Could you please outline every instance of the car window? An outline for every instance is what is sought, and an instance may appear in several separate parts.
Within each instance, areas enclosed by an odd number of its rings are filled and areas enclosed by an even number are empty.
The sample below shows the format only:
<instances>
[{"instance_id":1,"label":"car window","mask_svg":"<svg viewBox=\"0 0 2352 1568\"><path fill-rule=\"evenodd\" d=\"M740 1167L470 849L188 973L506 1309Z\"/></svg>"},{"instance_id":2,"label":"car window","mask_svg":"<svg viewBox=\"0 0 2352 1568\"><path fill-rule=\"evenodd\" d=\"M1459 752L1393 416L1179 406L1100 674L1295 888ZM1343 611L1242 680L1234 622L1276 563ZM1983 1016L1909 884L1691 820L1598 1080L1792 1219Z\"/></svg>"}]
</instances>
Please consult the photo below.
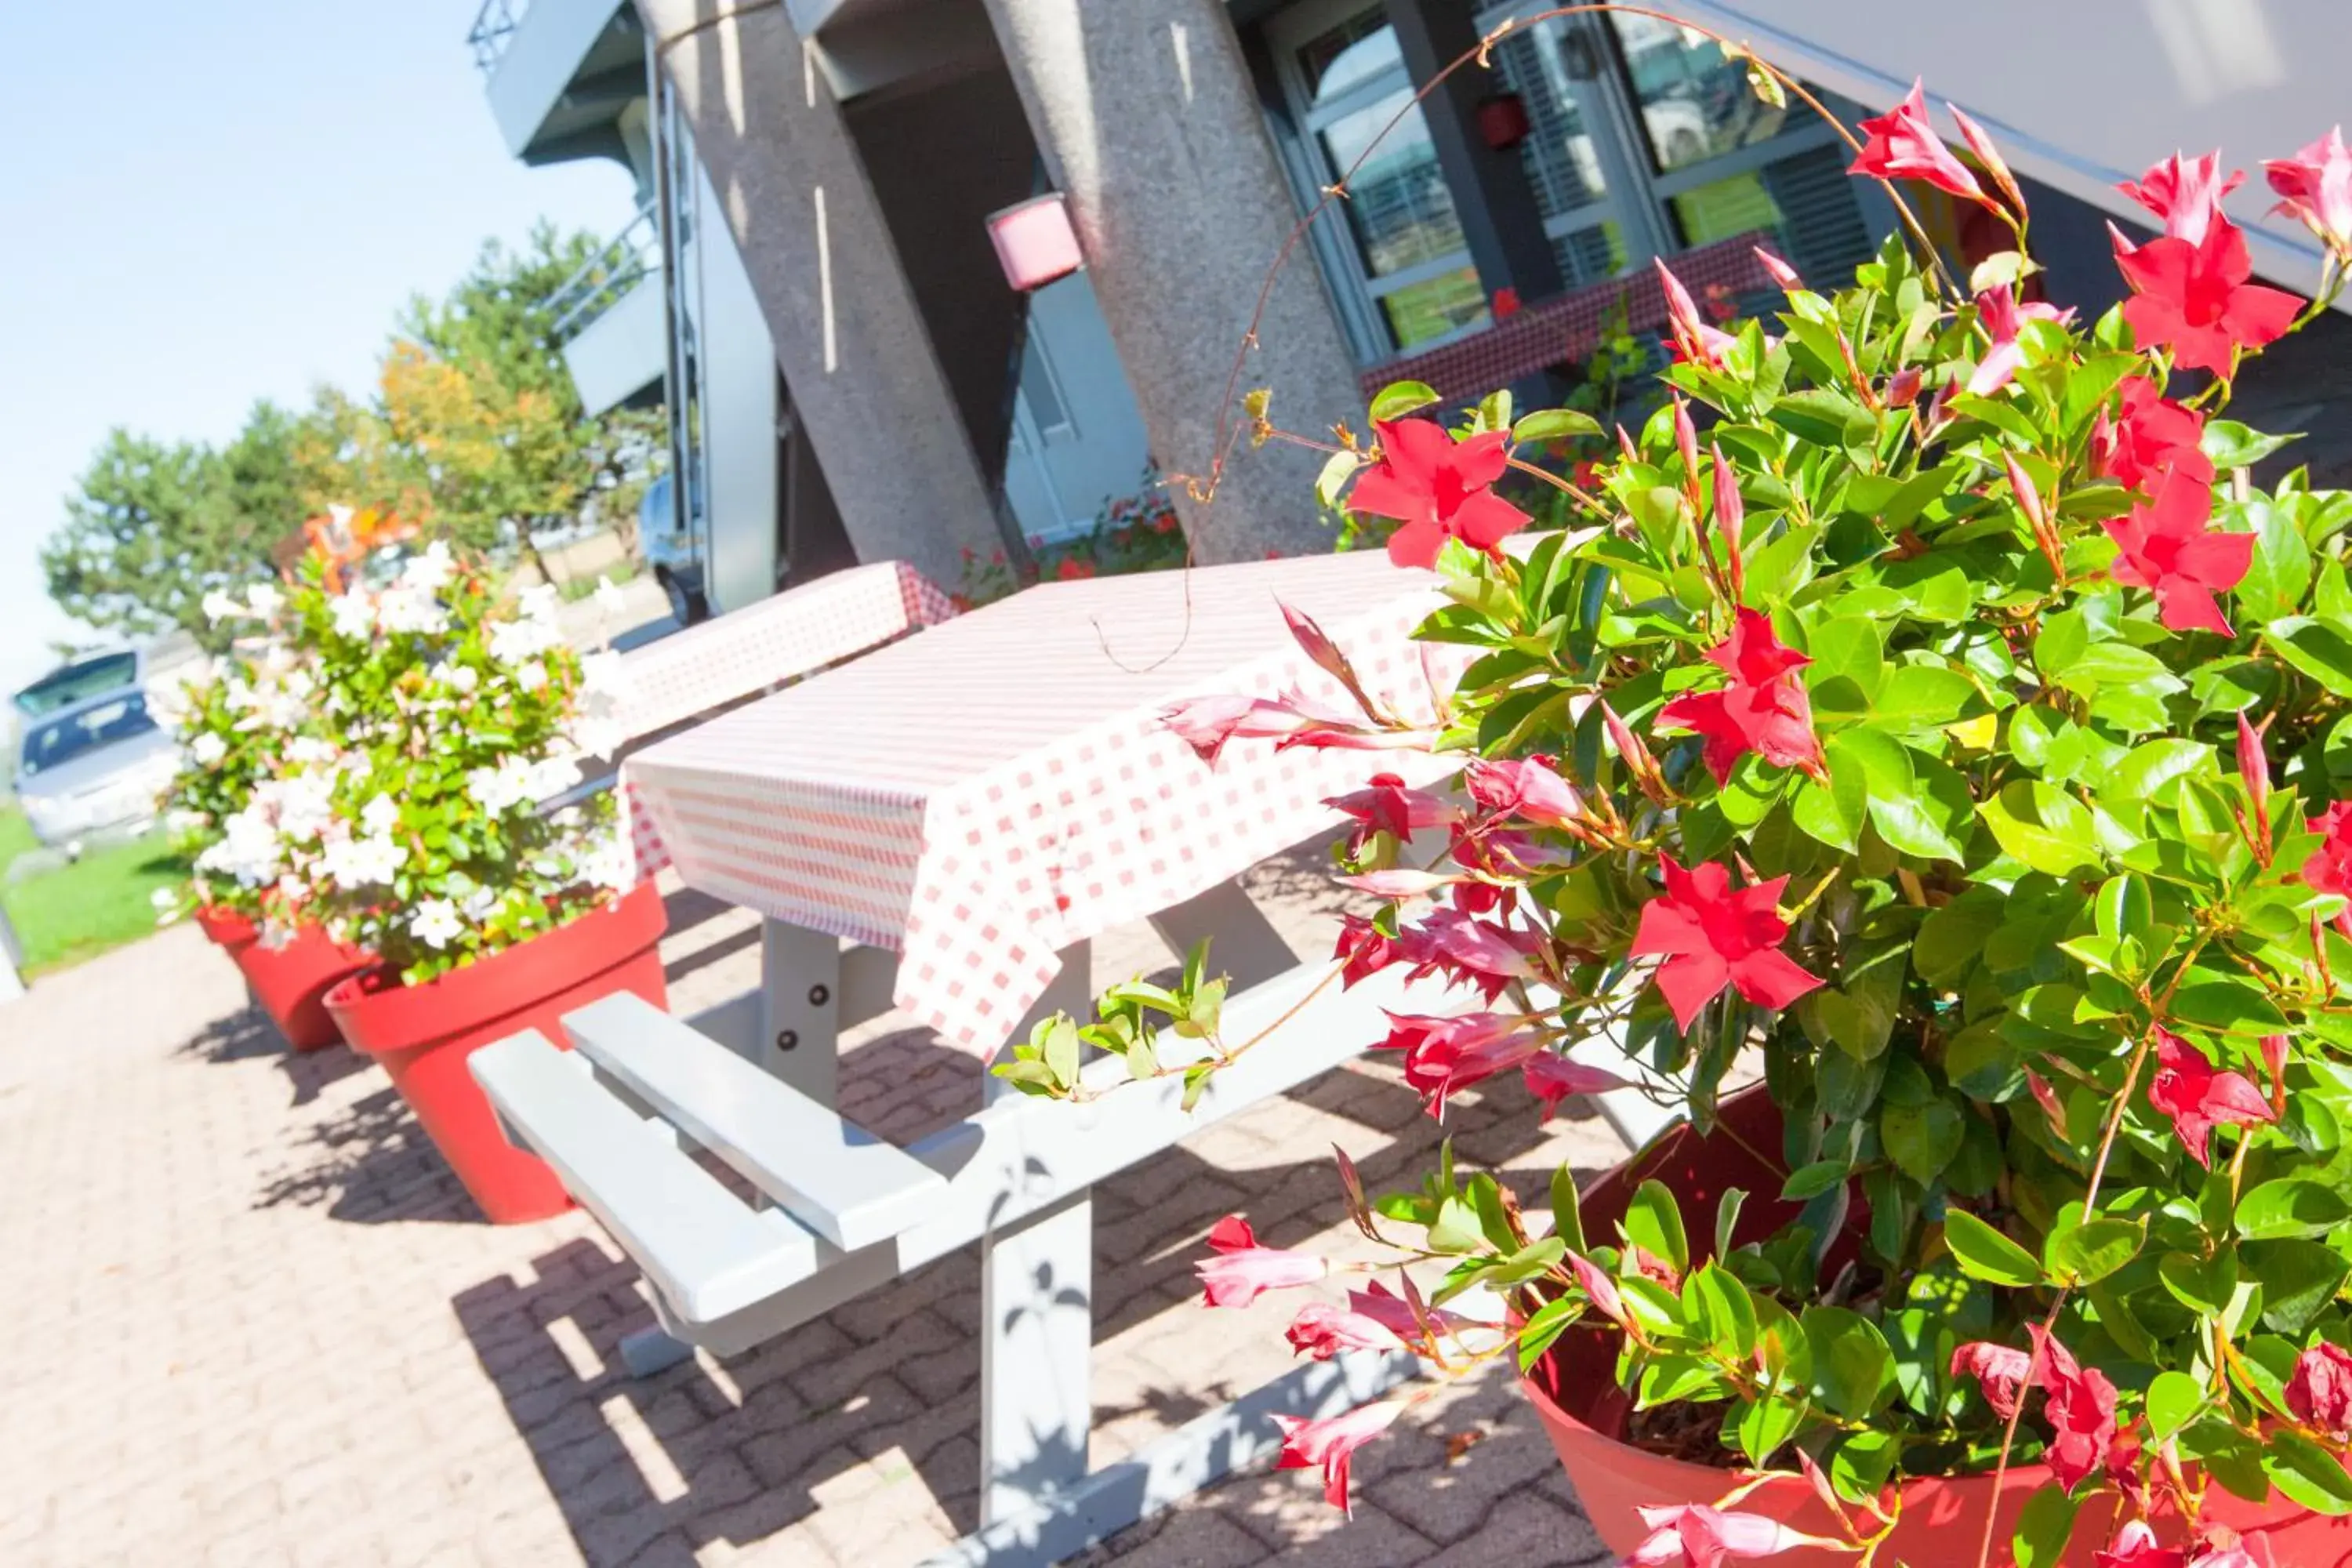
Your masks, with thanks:
<instances>
[{"instance_id":1,"label":"car window","mask_svg":"<svg viewBox=\"0 0 2352 1568\"><path fill-rule=\"evenodd\" d=\"M142 693L131 692L111 700L78 710L30 728L23 741L19 773L30 777L107 744L156 730L158 726L147 710Z\"/></svg>"},{"instance_id":2,"label":"car window","mask_svg":"<svg viewBox=\"0 0 2352 1568\"><path fill-rule=\"evenodd\" d=\"M13 703L24 714L35 717L54 711L85 699L133 682L137 674L137 656L130 651L92 658L63 668L14 694Z\"/></svg>"}]
</instances>

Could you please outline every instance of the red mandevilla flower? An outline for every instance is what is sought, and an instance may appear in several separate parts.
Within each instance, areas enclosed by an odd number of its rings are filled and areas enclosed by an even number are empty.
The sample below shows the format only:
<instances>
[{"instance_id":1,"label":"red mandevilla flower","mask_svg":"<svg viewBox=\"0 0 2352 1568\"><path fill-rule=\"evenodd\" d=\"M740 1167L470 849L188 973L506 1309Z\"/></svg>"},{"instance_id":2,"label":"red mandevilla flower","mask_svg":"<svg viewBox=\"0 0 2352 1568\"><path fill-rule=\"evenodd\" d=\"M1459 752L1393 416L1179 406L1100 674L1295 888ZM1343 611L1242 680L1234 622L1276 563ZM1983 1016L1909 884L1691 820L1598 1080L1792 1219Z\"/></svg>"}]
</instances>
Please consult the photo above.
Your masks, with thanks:
<instances>
[{"instance_id":1,"label":"red mandevilla flower","mask_svg":"<svg viewBox=\"0 0 2352 1568\"><path fill-rule=\"evenodd\" d=\"M2207 528L2213 503L2210 484L2178 467L2166 477L2153 502L2136 506L2126 517L2102 522L2119 552L2110 569L2117 584L2149 588L2155 595L2161 624L2175 631L2209 630L2225 637L2234 635L2213 594L2236 587L2250 570L2255 540L2251 533L2231 533Z\"/></svg>"},{"instance_id":2,"label":"red mandevilla flower","mask_svg":"<svg viewBox=\"0 0 2352 1568\"><path fill-rule=\"evenodd\" d=\"M2122 182L2116 188L2147 209L2163 223L2165 235L2195 245L2203 242L2215 222L2228 223L2221 209L2221 201L2244 181L2242 171L2232 171L2225 177L2220 172L2220 153L2216 151L2198 158L2185 159L2179 153L2147 169L2137 182Z\"/></svg>"},{"instance_id":3,"label":"red mandevilla flower","mask_svg":"<svg viewBox=\"0 0 2352 1568\"><path fill-rule=\"evenodd\" d=\"M1533 978L1532 955L1545 944L1541 931L1518 932L1456 908L1438 908L1417 924L1402 930L1398 942L1399 955L1415 966L1410 978L1416 980L1433 973L1444 973L1452 984L1473 985L1481 991L1489 1005L1510 983Z\"/></svg>"},{"instance_id":4,"label":"red mandevilla flower","mask_svg":"<svg viewBox=\"0 0 2352 1568\"><path fill-rule=\"evenodd\" d=\"M1631 1081L1615 1073L1580 1064L1554 1052L1543 1051L1527 1060L1522 1072L1530 1093L1544 1103L1547 1120L1557 1111L1560 1100L1572 1096L1594 1095L1633 1087Z\"/></svg>"},{"instance_id":5,"label":"red mandevilla flower","mask_svg":"<svg viewBox=\"0 0 2352 1568\"><path fill-rule=\"evenodd\" d=\"M1655 979L1681 1029L1687 1031L1705 1005L1729 984L1756 1005L1782 1009L1823 983L1778 950L1789 929L1777 911L1778 898L1789 879L1785 876L1732 892L1727 868L1708 862L1687 871L1662 854L1665 893L1643 905L1630 956L1664 956Z\"/></svg>"},{"instance_id":6,"label":"red mandevilla flower","mask_svg":"<svg viewBox=\"0 0 2352 1568\"><path fill-rule=\"evenodd\" d=\"M1359 825L1349 840L1350 855L1360 853L1376 834L1386 833L1401 840L1410 838L1416 830L1454 821L1460 810L1443 796L1406 786L1401 775L1384 773L1373 775L1367 788L1326 799L1321 803L1346 815Z\"/></svg>"},{"instance_id":7,"label":"red mandevilla flower","mask_svg":"<svg viewBox=\"0 0 2352 1568\"><path fill-rule=\"evenodd\" d=\"M2305 860L2299 873L2305 883L2315 891L2352 898L2352 800L2332 803L2318 816L2307 820L2310 830L2322 836L2324 841ZM2336 916L2337 928L2352 938L2352 903Z\"/></svg>"},{"instance_id":8,"label":"red mandevilla flower","mask_svg":"<svg viewBox=\"0 0 2352 1568\"><path fill-rule=\"evenodd\" d=\"M1542 1037L1513 1018L1496 1014L1474 1014L1450 1018L1390 1014L1391 1034L1377 1047L1403 1050L1403 1078L1408 1086L1423 1095L1429 1114L1441 1118L1451 1093L1502 1073L1517 1069L1542 1047Z\"/></svg>"},{"instance_id":9,"label":"red mandevilla flower","mask_svg":"<svg viewBox=\"0 0 2352 1568\"><path fill-rule=\"evenodd\" d=\"M2352 254L2352 150L2347 150L2340 125L2305 147L2293 159L2267 160L2263 166L2273 191L2284 198L2273 212L2295 217L2338 254Z\"/></svg>"},{"instance_id":10,"label":"red mandevilla flower","mask_svg":"<svg viewBox=\"0 0 2352 1568\"><path fill-rule=\"evenodd\" d=\"M1978 395L1990 395L2007 386L2023 363L2024 352L2020 337L2025 322L2032 321L2066 321L2074 312L2039 302L2019 304L2010 285L2000 284L1978 296L1979 320L1990 337L1990 345L1967 383L1966 391Z\"/></svg>"},{"instance_id":11,"label":"red mandevilla flower","mask_svg":"<svg viewBox=\"0 0 2352 1568\"><path fill-rule=\"evenodd\" d=\"M1383 1401L1360 1407L1335 1417L1314 1421L1277 1413L1272 1417L1283 1432L1283 1443L1276 1466L1277 1469L1320 1468L1325 1479L1326 1501L1352 1515L1348 1486L1350 1458L1355 1450L1386 1429L1406 1407L1402 1401Z\"/></svg>"},{"instance_id":12,"label":"red mandevilla flower","mask_svg":"<svg viewBox=\"0 0 2352 1568\"><path fill-rule=\"evenodd\" d=\"M1371 1318L1323 1302L1312 1302L1301 1308L1285 1334L1296 1353L1305 1353L1318 1361L1328 1361L1343 1351L1358 1349L1391 1350L1405 1348L1399 1337L1382 1323Z\"/></svg>"},{"instance_id":13,"label":"red mandevilla flower","mask_svg":"<svg viewBox=\"0 0 2352 1568\"><path fill-rule=\"evenodd\" d=\"M1193 1267L1203 1286L1206 1304L1219 1307L1247 1307L1264 1291L1303 1285L1324 1278L1329 1270L1327 1258L1296 1251L1260 1247L1250 1226L1240 1215L1228 1215L1213 1226L1207 1240L1217 1256L1197 1261Z\"/></svg>"},{"instance_id":14,"label":"red mandevilla flower","mask_svg":"<svg viewBox=\"0 0 2352 1568\"><path fill-rule=\"evenodd\" d=\"M1719 784L1727 782L1738 759L1752 751L1775 766L1797 767L1817 776L1822 767L1822 752L1813 730L1809 694L1799 673L1811 659L1780 643L1767 615L1742 607L1731 636L1704 656L1731 678L1731 685L1719 691L1684 693L1659 712L1659 723L1699 733L1706 741L1704 762Z\"/></svg>"},{"instance_id":15,"label":"red mandevilla flower","mask_svg":"<svg viewBox=\"0 0 2352 1568\"><path fill-rule=\"evenodd\" d=\"M1727 1560L1770 1557L1807 1545L1842 1547L1843 1543L1801 1534L1764 1515L1738 1511L1726 1511L1704 1505L1680 1505L1670 1507L1641 1506L1637 1510L1651 1533L1622 1562L1625 1568L1717 1568Z\"/></svg>"},{"instance_id":16,"label":"red mandevilla flower","mask_svg":"<svg viewBox=\"0 0 2352 1568\"><path fill-rule=\"evenodd\" d=\"M1433 567L1445 538L1455 538L1475 550L1493 553L1499 542L1531 521L1527 514L1492 491L1507 467L1510 440L1507 431L1489 431L1457 441L1443 426L1423 418L1375 423L1382 458L1358 479L1347 503L1352 511L1395 520L1404 524L1389 539L1389 556L1397 566Z\"/></svg>"},{"instance_id":17,"label":"red mandevilla flower","mask_svg":"<svg viewBox=\"0 0 2352 1568\"><path fill-rule=\"evenodd\" d=\"M2287 331L2302 304L2293 294L2247 281L2252 271L2244 232L2218 216L2201 239L2195 242L2168 235L2117 254L2118 266L2135 292L2123 305L2124 316L2142 349L2170 348L2177 367L2231 374L2239 351L2268 344Z\"/></svg>"},{"instance_id":18,"label":"red mandevilla flower","mask_svg":"<svg viewBox=\"0 0 2352 1568\"><path fill-rule=\"evenodd\" d=\"M2118 1531L2112 1546L2094 1553L2095 1568L2184 1568L2188 1561L2185 1552L2160 1545L2153 1529L2143 1521L2131 1521Z\"/></svg>"},{"instance_id":19,"label":"red mandevilla flower","mask_svg":"<svg viewBox=\"0 0 2352 1568\"><path fill-rule=\"evenodd\" d=\"M2299 1353L2285 1389L2287 1406L2300 1422L2325 1432L2340 1443L2352 1438L2352 1354L2332 1342L2322 1341Z\"/></svg>"},{"instance_id":20,"label":"red mandevilla flower","mask_svg":"<svg viewBox=\"0 0 2352 1568\"><path fill-rule=\"evenodd\" d=\"M1556 769L1549 754L1537 753L1522 759L1472 759L1465 769L1464 783L1473 801L1484 810L1543 827L1565 827L1580 820L1583 807L1573 787Z\"/></svg>"},{"instance_id":21,"label":"red mandevilla flower","mask_svg":"<svg viewBox=\"0 0 2352 1568\"><path fill-rule=\"evenodd\" d=\"M2274 1122L2280 1113L2252 1080L2237 1071L2215 1068L2200 1050L2160 1026L2152 1026L2158 1066L2148 1089L2148 1103L2170 1120L2183 1145L2200 1165L2210 1167L2209 1142L2214 1127Z\"/></svg>"},{"instance_id":22,"label":"red mandevilla flower","mask_svg":"<svg viewBox=\"0 0 2352 1568\"><path fill-rule=\"evenodd\" d=\"M1969 171L1939 138L1927 120L1923 82L1916 79L1908 96L1886 115L1861 120L1859 128L1869 139L1848 173L1886 180L1911 179L1923 182L1953 195L1998 209Z\"/></svg>"},{"instance_id":23,"label":"red mandevilla flower","mask_svg":"<svg viewBox=\"0 0 2352 1568\"><path fill-rule=\"evenodd\" d=\"M2035 1342L2038 1380L2046 1395L2043 1413L2055 1433L2044 1457L2059 1484L2070 1492L2084 1479L2106 1468L2118 1436L2116 1407L2117 1392L2112 1382L2097 1370L2082 1368L2069 1351L2036 1323L2027 1327Z\"/></svg>"},{"instance_id":24,"label":"red mandevilla flower","mask_svg":"<svg viewBox=\"0 0 2352 1568\"><path fill-rule=\"evenodd\" d=\"M2121 384L2120 419L2103 425L2104 437L2095 435L2094 458L2100 472L2129 489L2149 489L2148 482L2177 469L2210 485L2215 476L2212 465L2200 447L2205 416L2163 397L2154 382L2136 376Z\"/></svg>"},{"instance_id":25,"label":"red mandevilla flower","mask_svg":"<svg viewBox=\"0 0 2352 1568\"><path fill-rule=\"evenodd\" d=\"M1977 1342L1958 1346L1951 1362L1950 1375L1956 1379L1966 1374L1976 1378L1989 1405L2004 1420L2014 1415L2032 1375L2031 1356L2024 1351L1987 1342Z\"/></svg>"}]
</instances>

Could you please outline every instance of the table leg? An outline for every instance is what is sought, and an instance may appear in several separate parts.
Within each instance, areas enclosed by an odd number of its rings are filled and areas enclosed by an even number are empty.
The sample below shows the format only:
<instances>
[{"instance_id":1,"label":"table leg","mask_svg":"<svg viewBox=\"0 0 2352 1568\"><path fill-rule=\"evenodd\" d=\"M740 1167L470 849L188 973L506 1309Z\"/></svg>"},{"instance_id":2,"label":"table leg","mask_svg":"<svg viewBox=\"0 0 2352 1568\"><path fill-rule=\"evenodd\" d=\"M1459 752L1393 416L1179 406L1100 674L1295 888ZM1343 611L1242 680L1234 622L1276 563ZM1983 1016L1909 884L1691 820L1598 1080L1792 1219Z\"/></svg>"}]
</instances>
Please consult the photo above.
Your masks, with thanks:
<instances>
[{"instance_id":1,"label":"table leg","mask_svg":"<svg viewBox=\"0 0 2352 1568\"><path fill-rule=\"evenodd\" d=\"M1081 1191L982 1240L982 1520L987 1523L1021 1512L1076 1485L1087 1474L1090 1419L1092 1213L1089 1191Z\"/></svg>"},{"instance_id":2,"label":"table leg","mask_svg":"<svg viewBox=\"0 0 2352 1568\"><path fill-rule=\"evenodd\" d=\"M839 1009L842 962L838 938L772 918L762 918L762 985L764 1026L759 1065L811 1100L829 1108L837 1105Z\"/></svg>"}]
</instances>

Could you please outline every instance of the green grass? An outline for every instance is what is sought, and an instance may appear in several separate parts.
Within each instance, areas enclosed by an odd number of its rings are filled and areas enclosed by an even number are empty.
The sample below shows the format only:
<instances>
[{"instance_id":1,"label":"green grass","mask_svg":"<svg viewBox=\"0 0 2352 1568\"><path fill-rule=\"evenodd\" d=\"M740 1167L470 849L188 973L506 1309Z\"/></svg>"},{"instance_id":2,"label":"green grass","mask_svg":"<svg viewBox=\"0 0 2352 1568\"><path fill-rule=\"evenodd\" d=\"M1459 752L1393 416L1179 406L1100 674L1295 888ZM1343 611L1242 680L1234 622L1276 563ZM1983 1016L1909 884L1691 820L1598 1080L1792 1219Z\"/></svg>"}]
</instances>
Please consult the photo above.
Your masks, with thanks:
<instances>
[{"instance_id":1,"label":"green grass","mask_svg":"<svg viewBox=\"0 0 2352 1568\"><path fill-rule=\"evenodd\" d=\"M0 886L0 901L22 948L26 978L66 968L152 932L156 928L152 892L178 882L186 868L170 854L160 833L135 840L90 848L75 863ZM0 877L18 854L37 847L22 812L12 805L0 805Z\"/></svg>"}]
</instances>

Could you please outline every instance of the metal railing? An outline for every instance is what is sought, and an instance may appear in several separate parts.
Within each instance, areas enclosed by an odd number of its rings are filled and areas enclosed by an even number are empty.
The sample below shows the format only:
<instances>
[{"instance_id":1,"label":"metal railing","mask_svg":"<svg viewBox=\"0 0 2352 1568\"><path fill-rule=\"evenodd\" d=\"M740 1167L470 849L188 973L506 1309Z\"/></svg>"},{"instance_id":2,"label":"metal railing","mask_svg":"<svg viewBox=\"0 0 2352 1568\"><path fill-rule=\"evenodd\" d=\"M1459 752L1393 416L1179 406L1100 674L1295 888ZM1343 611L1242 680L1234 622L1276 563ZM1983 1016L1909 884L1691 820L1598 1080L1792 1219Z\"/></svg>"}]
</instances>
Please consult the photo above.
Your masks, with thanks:
<instances>
[{"instance_id":1,"label":"metal railing","mask_svg":"<svg viewBox=\"0 0 2352 1568\"><path fill-rule=\"evenodd\" d=\"M550 297L548 308L555 314L550 334L559 345L572 341L648 276L660 270L660 229L655 209L649 203L614 237L591 257Z\"/></svg>"},{"instance_id":2,"label":"metal railing","mask_svg":"<svg viewBox=\"0 0 2352 1568\"><path fill-rule=\"evenodd\" d=\"M530 4L530 0L484 0L467 39L478 68L487 76L494 70Z\"/></svg>"}]
</instances>

